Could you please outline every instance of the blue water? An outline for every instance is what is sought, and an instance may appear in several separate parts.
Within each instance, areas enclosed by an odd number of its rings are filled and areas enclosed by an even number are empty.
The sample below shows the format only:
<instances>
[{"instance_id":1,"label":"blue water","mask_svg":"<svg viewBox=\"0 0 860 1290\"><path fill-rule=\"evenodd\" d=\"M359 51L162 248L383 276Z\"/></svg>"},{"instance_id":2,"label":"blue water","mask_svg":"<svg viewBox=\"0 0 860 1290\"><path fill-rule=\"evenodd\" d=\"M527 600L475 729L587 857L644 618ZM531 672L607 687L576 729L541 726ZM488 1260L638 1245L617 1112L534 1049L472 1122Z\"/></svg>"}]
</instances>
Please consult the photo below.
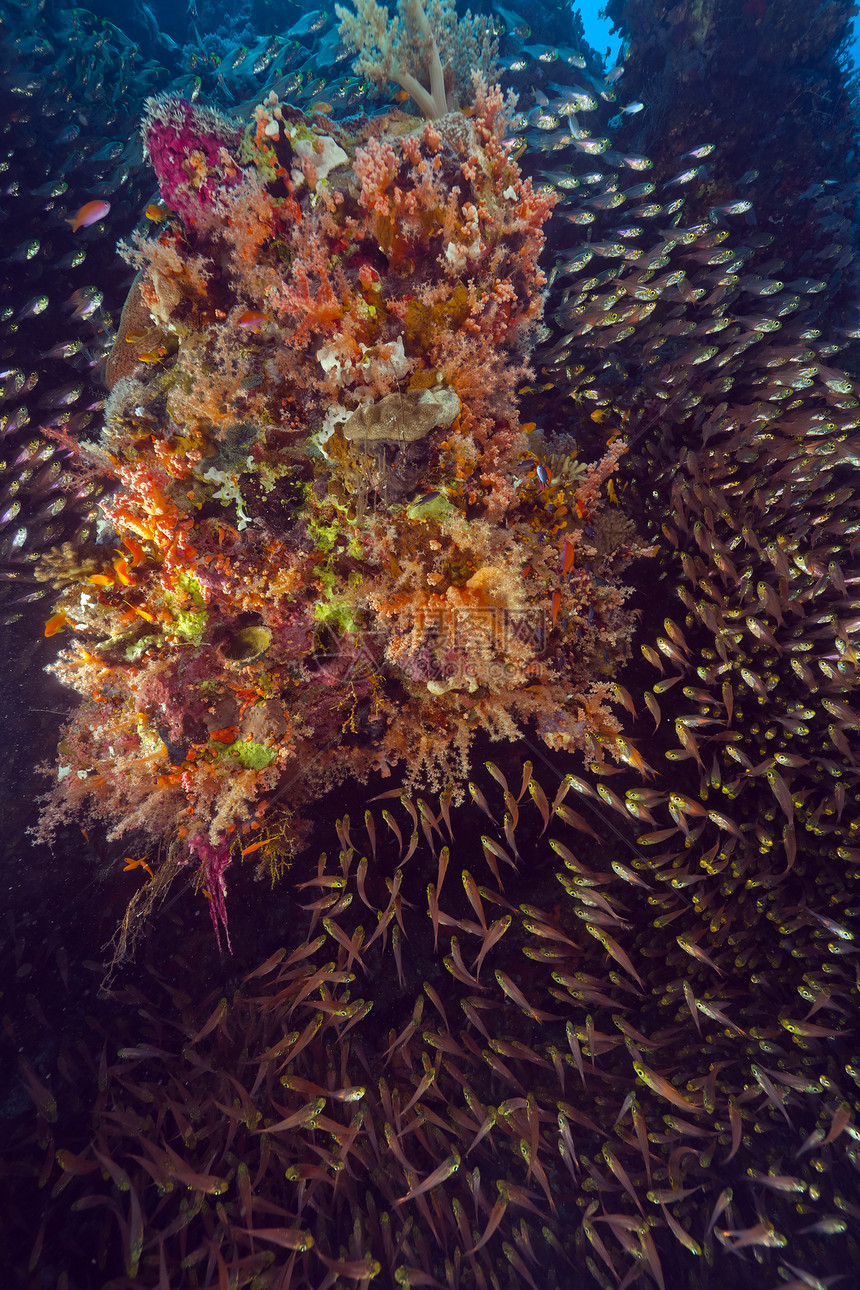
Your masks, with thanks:
<instances>
[{"instance_id":1,"label":"blue water","mask_svg":"<svg viewBox=\"0 0 860 1290\"><path fill-rule=\"evenodd\" d=\"M608 66L615 62L620 48L621 42L617 34L612 32L610 23L603 15L603 8L601 0L588 0L577 7L582 19L589 44L604 57Z\"/></svg>"}]
</instances>

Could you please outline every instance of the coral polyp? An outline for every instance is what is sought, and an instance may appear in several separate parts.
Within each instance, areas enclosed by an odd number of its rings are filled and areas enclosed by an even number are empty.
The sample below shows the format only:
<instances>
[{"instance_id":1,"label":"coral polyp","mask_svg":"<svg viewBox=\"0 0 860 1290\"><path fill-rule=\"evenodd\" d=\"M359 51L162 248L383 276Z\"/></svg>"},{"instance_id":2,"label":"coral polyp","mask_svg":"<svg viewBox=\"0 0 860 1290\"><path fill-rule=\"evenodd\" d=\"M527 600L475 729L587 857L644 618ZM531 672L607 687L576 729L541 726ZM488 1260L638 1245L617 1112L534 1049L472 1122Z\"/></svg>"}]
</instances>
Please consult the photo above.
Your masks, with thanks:
<instances>
[{"instance_id":1,"label":"coral polyp","mask_svg":"<svg viewBox=\"0 0 860 1290\"><path fill-rule=\"evenodd\" d=\"M573 461L573 439L550 461L539 430L519 423L517 398L541 321L545 280L538 262L555 197L522 178L504 138L509 105L477 79L472 107L425 122L397 111L340 126L267 97L245 127L179 98L150 99L142 134L169 216L123 250L137 272L108 370L112 388L99 441L78 445L81 458L111 481L99 534L79 575L63 579L51 622L74 633L55 671L83 697L61 744L59 774L42 822L42 836L78 814L107 820L114 839L139 829L158 853L150 900L180 868L194 862L217 924L224 921L224 870L240 851L277 870L303 838L303 807L348 776L363 781L402 763L407 784L461 792L476 731L510 741L530 727L553 749L584 749L615 734L608 678L627 653L631 621L619 575L642 545L616 513L605 525L605 486L625 448L620 436L591 464Z\"/></svg>"}]
</instances>

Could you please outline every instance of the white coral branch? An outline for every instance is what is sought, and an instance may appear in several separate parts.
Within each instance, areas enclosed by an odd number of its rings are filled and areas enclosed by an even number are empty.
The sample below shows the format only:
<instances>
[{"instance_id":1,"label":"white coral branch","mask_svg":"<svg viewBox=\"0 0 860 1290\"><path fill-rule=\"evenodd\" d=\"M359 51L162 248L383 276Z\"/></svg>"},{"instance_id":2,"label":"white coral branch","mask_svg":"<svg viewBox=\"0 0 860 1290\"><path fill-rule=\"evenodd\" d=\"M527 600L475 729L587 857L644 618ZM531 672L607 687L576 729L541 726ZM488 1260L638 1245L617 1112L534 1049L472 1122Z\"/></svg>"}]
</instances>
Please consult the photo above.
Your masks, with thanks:
<instances>
[{"instance_id":1,"label":"white coral branch","mask_svg":"<svg viewBox=\"0 0 860 1290\"><path fill-rule=\"evenodd\" d=\"M469 12L461 23L457 20L453 0L429 0L429 16L422 0L398 0L397 16L392 17L386 8L374 0L354 0L355 11L336 5L341 37L356 51L355 70L380 85L392 81L400 85L414 100L425 117L435 119L451 111L454 106L446 80L446 63L451 77L468 94L471 71L478 70L486 77L492 77L497 46L493 39L486 18L473 18Z\"/></svg>"}]
</instances>

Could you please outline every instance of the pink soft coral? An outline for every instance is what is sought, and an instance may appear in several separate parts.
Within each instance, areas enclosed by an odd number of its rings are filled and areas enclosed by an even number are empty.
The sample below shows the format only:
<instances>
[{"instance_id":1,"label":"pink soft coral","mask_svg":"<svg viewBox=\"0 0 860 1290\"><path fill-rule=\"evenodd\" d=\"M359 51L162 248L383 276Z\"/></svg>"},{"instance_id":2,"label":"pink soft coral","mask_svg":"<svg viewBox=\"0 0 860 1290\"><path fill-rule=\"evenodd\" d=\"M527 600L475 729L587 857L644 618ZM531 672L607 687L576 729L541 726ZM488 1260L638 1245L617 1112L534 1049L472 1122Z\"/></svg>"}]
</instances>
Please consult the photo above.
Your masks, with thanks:
<instances>
[{"instance_id":1,"label":"pink soft coral","mask_svg":"<svg viewBox=\"0 0 860 1290\"><path fill-rule=\"evenodd\" d=\"M239 172L229 155L238 145L242 130L214 110L189 103L183 99L162 95L146 101L142 132L146 153L154 168L162 195L167 203L187 220L193 222L201 207L211 206L217 195L239 182Z\"/></svg>"}]
</instances>

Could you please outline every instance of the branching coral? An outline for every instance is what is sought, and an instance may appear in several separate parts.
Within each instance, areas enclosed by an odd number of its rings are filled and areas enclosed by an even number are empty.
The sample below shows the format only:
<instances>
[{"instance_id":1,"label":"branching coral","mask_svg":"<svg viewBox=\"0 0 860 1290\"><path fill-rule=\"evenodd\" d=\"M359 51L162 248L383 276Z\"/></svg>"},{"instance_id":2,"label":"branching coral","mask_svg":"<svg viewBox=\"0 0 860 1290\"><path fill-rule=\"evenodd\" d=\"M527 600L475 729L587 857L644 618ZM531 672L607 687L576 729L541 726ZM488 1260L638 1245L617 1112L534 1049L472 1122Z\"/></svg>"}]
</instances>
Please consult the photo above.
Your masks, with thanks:
<instances>
[{"instance_id":1,"label":"branching coral","mask_svg":"<svg viewBox=\"0 0 860 1290\"><path fill-rule=\"evenodd\" d=\"M162 864L196 863L217 926L225 923L224 874L231 854L250 852L275 869L302 837L301 811L323 788L403 762L410 784L462 783L475 732L512 740L530 723L551 748L587 748L616 731L602 675L626 654L630 625L618 574L638 547L628 532L611 552L596 544L594 523L624 444L617 438L602 463L553 481L517 417L517 395L541 314L544 277L537 264L553 199L523 180L503 140L506 116L501 93L478 85L470 117L452 113L428 123L376 120L353 133L310 120L270 95L242 134L207 110L171 99L150 100L143 133L171 218L126 253L140 271L133 290L164 338L158 362L142 362L114 383L99 450L116 487L102 507L105 537L62 585L54 612L76 635L56 665L57 674L85 697L61 746L60 770L41 832L82 810L109 821L113 838L141 829L160 845Z\"/></svg>"},{"instance_id":2,"label":"branching coral","mask_svg":"<svg viewBox=\"0 0 860 1290\"><path fill-rule=\"evenodd\" d=\"M392 18L387 9L375 0L358 0L354 12L339 5L335 6L342 38L358 55L355 63L356 71L381 86L394 81L413 99L425 117L432 119L444 116L454 105L454 100L467 101L471 94L473 73L492 81L497 70L495 65L498 43L486 18L473 16L470 11L458 22L453 0L431 0L426 9L421 0L398 0L398 15Z\"/></svg>"}]
</instances>

